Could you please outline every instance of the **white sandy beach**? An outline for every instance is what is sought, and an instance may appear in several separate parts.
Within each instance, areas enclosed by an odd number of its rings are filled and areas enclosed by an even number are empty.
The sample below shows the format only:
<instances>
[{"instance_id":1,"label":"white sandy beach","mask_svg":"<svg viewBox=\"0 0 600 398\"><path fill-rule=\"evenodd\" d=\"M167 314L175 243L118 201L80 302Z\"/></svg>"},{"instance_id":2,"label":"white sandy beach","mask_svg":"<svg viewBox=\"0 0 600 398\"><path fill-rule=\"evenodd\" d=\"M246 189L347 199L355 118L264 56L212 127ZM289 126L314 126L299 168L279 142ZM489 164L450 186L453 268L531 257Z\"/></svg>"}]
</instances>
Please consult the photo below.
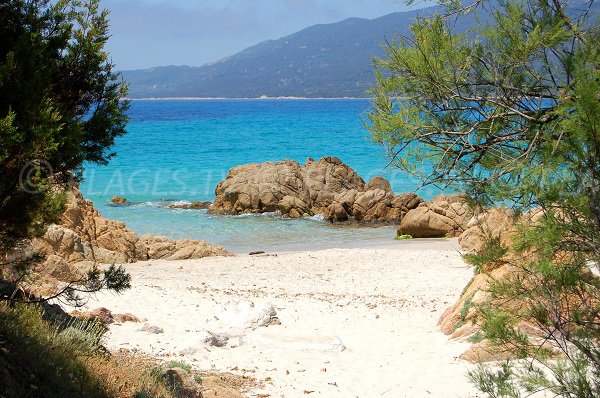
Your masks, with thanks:
<instances>
[{"instance_id":1,"label":"white sandy beach","mask_svg":"<svg viewBox=\"0 0 600 398\"><path fill-rule=\"evenodd\" d=\"M462 261L454 240L435 240L428 242L394 242L386 247L332 249L307 252L269 253L278 255L221 257L179 261L147 261L126 266L132 277L132 288L123 294L100 293L87 303L87 308L105 307L116 313L131 312L145 323L111 324L106 343L112 349L136 349L160 358L183 360L201 370L216 370L248 375L267 381L264 387L247 392L247 396L296 397L474 397L479 396L464 376L470 365L456 358L468 347L468 343L451 341L439 331L436 322L443 311L454 302L474 272ZM251 300L258 306L268 302L274 306L281 324L243 331L217 318L227 301ZM233 336L225 347L208 346L202 343L208 331ZM145 324L162 328L165 332L156 334L139 330Z\"/></svg>"}]
</instances>

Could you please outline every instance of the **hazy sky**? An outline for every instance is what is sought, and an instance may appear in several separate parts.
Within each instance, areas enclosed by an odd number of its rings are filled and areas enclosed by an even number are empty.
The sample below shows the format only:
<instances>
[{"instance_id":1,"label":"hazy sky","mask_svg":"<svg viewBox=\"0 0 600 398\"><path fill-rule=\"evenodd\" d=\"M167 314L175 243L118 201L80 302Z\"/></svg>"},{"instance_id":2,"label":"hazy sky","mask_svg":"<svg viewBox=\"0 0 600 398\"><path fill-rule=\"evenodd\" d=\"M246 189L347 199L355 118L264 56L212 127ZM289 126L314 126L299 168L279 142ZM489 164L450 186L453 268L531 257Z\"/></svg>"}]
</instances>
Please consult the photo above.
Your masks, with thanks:
<instances>
[{"instance_id":1,"label":"hazy sky","mask_svg":"<svg viewBox=\"0 0 600 398\"><path fill-rule=\"evenodd\" d=\"M264 40L277 39L314 24L336 22L349 17L375 18L389 13L408 9L401 0L102 0L101 5L111 11L111 36L107 47L118 70L144 68L166 65L190 65L197 66L223 58ZM424 7L426 3L419 1L413 8Z\"/></svg>"}]
</instances>

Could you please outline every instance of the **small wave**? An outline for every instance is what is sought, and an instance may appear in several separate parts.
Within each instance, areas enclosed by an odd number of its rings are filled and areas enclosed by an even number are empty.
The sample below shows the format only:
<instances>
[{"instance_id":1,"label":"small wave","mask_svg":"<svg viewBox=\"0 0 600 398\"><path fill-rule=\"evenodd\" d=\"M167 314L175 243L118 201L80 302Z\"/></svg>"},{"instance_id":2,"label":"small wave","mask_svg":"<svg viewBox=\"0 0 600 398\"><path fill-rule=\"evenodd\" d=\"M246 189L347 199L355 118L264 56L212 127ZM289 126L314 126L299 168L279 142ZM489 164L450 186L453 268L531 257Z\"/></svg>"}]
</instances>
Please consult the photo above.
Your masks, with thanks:
<instances>
[{"instance_id":1,"label":"small wave","mask_svg":"<svg viewBox=\"0 0 600 398\"><path fill-rule=\"evenodd\" d=\"M150 201L145 201L143 202L138 202L136 206L135 206L136 208L151 207L155 208L156 207L160 207L160 202Z\"/></svg>"},{"instance_id":2,"label":"small wave","mask_svg":"<svg viewBox=\"0 0 600 398\"><path fill-rule=\"evenodd\" d=\"M321 222L325 220L325 216L321 214L318 214L311 216L305 218L308 220Z\"/></svg>"},{"instance_id":3,"label":"small wave","mask_svg":"<svg viewBox=\"0 0 600 398\"><path fill-rule=\"evenodd\" d=\"M282 214L279 210L274 212L252 213L248 213L231 216L234 218L248 218L263 217L278 218L282 218Z\"/></svg>"},{"instance_id":4,"label":"small wave","mask_svg":"<svg viewBox=\"0 0 600 398\"><path fill-rule=\"evenodd\" d=\"M160 208L168 208L171 206L183 206L190 205L193 203L185 200L171 199L166 200L162 199L157 200L146 201L132 202L127 202L123 204L118 204L108 203L109 206L118 207L124 207L141 208L145 207Z\"/></svg>"},{"instance_id":5,"label":"small wave","mask_svg":"<svg viewBox=\"0 0 600 398\"><path fill-rule=\"evenodd\" d=\"M168 206L176 206L191 205L192 203L193 202L182 200L170 200ZM164 204L163 205L164 207Z\"/></svg>"},{"instance_id":6,"label":"small wave","mask_svg":"<svg viewBox=\"0 0 600 398\"><path fill-rule=\"evenodd\" d=\"M118 203L108 202L106 205L110 207L139 207L145 202L132 202Z\"/></svg>"},{"instance_id":7,"label":"small wave","mask_svg":"<svg viewBox=\"0 0 600 398\"><path fill-rule=\"evenodd\" d=\"M128 202L121 204L108 203L107 205L111 207L125 207L138 209L139 208L150 207L157 208L162 207L166 207L165 203L161 201L140 201L138 202Z\"/></svg>"}]
</instances>

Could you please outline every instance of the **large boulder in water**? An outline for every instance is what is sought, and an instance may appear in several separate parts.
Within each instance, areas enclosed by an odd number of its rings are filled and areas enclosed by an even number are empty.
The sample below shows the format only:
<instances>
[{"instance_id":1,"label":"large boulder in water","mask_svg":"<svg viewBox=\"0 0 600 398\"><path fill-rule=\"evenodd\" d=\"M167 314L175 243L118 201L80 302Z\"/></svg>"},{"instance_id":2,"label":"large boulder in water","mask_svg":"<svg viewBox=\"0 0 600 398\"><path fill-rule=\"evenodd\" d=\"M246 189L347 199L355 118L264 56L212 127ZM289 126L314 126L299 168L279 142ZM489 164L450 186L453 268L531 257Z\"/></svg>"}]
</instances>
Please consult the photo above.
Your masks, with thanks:
<instances>
[{"instance_id":1,"label":"large boulder in water","mask_svg":"<svg viewBox=\"0 0 600 398\"><path fill-rule=\"evenodd\" d=\"M325 157L316 162L310 159L303 168L303 180L306 188L309 194L312 214L326 214L328 206L333 202L334 198L337 194L343 194L351 190L363 191L365 187L363 179L350 167L346 165L339 159L335 157Z\"/></svg>"},{"instance_id":2,"label":"large boulder in water","mask_svg":"<svg viewBox=\"0 0 600 398\"><path fill-rule=\"evenodd\" d=\"M210 213L223 214L261 213L278 211L285 215L291 217L298 217L319 214L325 214L327 208L333 201L335 195L344 193L350 190L363 190L365 184L355 171L341 162L338 158L327 157L316 162L311 159L303 166L292 160L286 160L279 162L270 162L259 164L249 164L235 167L230 170L226 179L220 182L215 189L215 201L210 209Z\"/></svg>"},{"instance_id":3,"label":"large boulder in water","mask_svg":"<svg viewBox=\"0 0 600 398\"><path fill-rule=\"evenodd\" d=\"M335 195L354 189L363 190L364 182L355 171L334 157L327 157L316 162L311 159L302 167L298 162L289 160L259 164L251 164L234 167L229 172L226 179L218 184L215 190L215 201L210 209L210 213L223 214L235 214L273 212L278 211L289 217L298 217L306 215L324 214L327 208L333 201Z\"/></svg>"},{"instance_id":4,"label":"large boulder in water","mask_svg":"<svg viewBox=\"0 0 600 398\"><path fill-rule=\"evenodd\" d=\"M360 220L367 220L388 219L389 207L394 196L392 192L385 191L379 188L375 188L362 192L358 193L352 207L352 213L355 219Z\"/></svg>"},{"instance_id":5,"label":"large boulder in water","mask_svg":"<svg viewBox=\"0 0 600 398\"><path fill-rule=\"evenodd\" d=\"M288 160L280 162L269 162L261 164L248 164L235 167L230 170L226 179L218 184L215 191L216 197L214 202L210 209L211 213L228 214L256 213L281 211L285 207L288 213L292 208L307 211L310 202L310 198L308 190L304 183L302 167L295 161Z\"/></svg>"},{"instance_id":6,"label":"large boulder in water","mask_svg":"<svg viewBox=\"0 0 600 398\"><path fill-rule=\"evenodd\" d=\"M230 170L226 179L218 184L215 191L216 199L209 212L216 214L231 214L258 213L278 211L285 216L293 218L320 214L332 221L345 221L352 218L359 221L397 223L407 211L419 205L423 201L414 194L393 195L389 182L382 177L374 177L368 184L351 168L335 157L326 157L316 161L309 159L304 166L290 160L238 166Z\"/></svg>"}]
</instances>

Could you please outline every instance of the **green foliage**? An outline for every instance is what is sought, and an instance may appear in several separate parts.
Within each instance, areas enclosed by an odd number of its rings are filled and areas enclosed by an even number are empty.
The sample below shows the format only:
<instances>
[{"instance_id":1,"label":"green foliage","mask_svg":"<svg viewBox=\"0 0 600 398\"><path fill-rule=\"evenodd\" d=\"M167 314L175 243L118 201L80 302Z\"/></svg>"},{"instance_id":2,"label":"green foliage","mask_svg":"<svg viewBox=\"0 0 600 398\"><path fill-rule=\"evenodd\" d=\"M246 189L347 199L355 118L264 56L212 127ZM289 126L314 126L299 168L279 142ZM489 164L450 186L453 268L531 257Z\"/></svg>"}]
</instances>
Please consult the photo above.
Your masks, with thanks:
<instances>
[{"instance_id":1,"label":"green foliage","mask_svg":"<svg viewBox=\"0 0 600 398\"><path fill-rule=\"evenodd\" d=\"M7 396L30 397L57 397L62 396L85 397L109 397L103 389L101 382L88 372L78 356L83 345L81 339L89 339L86 329L79 327L77 334L69 332L57 334L55 330L42 319L43 310L35 305L18 304L11 308L5 303L0 302L0 340L2 344L3 354L0 358L0 362L6 370L2 375L3 392Z\"/></svg>"},{"instance_id":2,"label":"green foliage","mask_svg":"<svg viewBox=\"0 0 600 398\"><path fill-rule=\"evenodd\" d=\"M55 337L60 341L62 341L65 346L71 345L75 349L80 352L90 355L97 354L104 349L101 343L102 342L102 338L107 329L101 322L89 320L84 320L74 319L61 331Z\"/></svg>"},{"instance_id":3,"label":"green foliage","mask_svg":"<svg viewBox=\"0 0 600 398\"><path fill-rule=\"evenodd\" d=\"M578 74L586 75L591 84L585 87L592 92L599 82L591 82L598 73L593 67L597 62L597 53L593 48L598 32L593 29L580 32L587 37L584 43L577 39L581 33L572 31L550 2L527 5L514 1L501 1L497 7L483 7L480 12L487 23L482 23L471 32L461 34L451 33L449 21L441 16L419 21L411 27L415 37L398 39L386 49L387 57L375 61L378 80L373 107L366 120L375 141L384 144L396 165L418 176L426 183L455 184L468 190L481 201L491 203L501 200L515 200L524 207L543 191L560 193L566 188L564 179L572 177L564 167L571 149L578 149L588 159L593 159L594 153L585 153L585 148L593 148L594 135L578 128L569 134L559 132L581 118L572 102L585 101L586 119L597 104L591 93L586 97L571 96L573 82ZM584 15L579 11L571 22L577 26L585 26Z\"/></svg>"},{"instance_id":4,"label":"green foliage","mask_svg":"<svg viewBox=\"0 0 600 398\"><path fill-rule=\"evenodd\" d=\"M472 307L473 305L472 300L473 296L470 296L465 302L460 312L461 320L465 320L469 311Z\"/></svg>"},{"instance_id":5,"label":"green foliage","mask_svg":"<svg viewBox=\"0 0 600 398\"><path fill-rule=\"evenodd\" d=\"M166 365L168 369L176 368L180 368L184 370L189 373L191 373L192 369L192 366L182 361L171 361Z\"/></svg>"},{"instance_id":6,"label":"green foliage","mask_svg":"<svg viewBox=\"0 0 600 398\"><path fill-rule=\"evenodd\" d=\"M103 288L109 289L119 293L129 288L131 279L129 274L127 274L122 266L115 266L114 264L102 271L96 266L92 267L86 274L84 278L78 284L86 288L91 291L97 291Z\"/></svg>"},{"instance_id":7,"label":"green foliage","mask_svg":"<svg viewBox=\"0 0 600 398\"><path fill-rule=\"evenodd\" d=\"M80 1L76 0L9 0L0 4L0 127L0 257L19 246L27 239L42 235L49 223L57 220L64 210L65 190L79 179L83 162L106 163L113 154L108 151L115 139L125 133L127 102L122 100L126 92L126 86L115 72L104 47L108 39L108 11L99 9L99 0ZM119 292L129 287L129 277L122 268L113 266L102 272L95 267L81 279L68 284L61 292L68 299L78 301L80 292L91 292L106 288ZM32 264L42 261L38 255L10 265L24 276Z\"/></svg>"},{"instance_id":8,"label":"green foliage","mask_svg":"<svg viewBox=\"0 0 600 398\"><path fill-rule=\"evenodd\" d=\"M486 240L483 250L477 253L470 253L463 256L464 260L475 267L475 272L479 273L501 262L508 250L501 243L498 237Z\"/></svg>"},{"instance_id":9,"label":"green foliage","mask_svg":"<svg viewBox=\"0 0 600 398\"><path fill-rule=\"evenodd\" d=\"M480 390L492 398L522 398L518 386L514 382L514 369L507 363L503 363L499 370L492 370L486 369L481 366L477 369L469 372L469 378Z\"/></svg>"},{"instance_id":10,"label":"green foliage","mask_svg":"<svg viewBox=\"0 0 600 398\"><path fill-rule=\"evenodd\" d=\"M22 239L42 234L46 224L55 220L62 213L63 197L56 194L56 186L63 187L72 180L79 178L83 161L105 163L112 155L108 150L115 138L125 133L127 102L121 100L126 92L126 86L112 70L113 66L103 48L109 38L107 12L99 10L98 0L81 1L71 0L8 0L0 4L0 123L0 252L9 250Z\"/></svg>"},{"instance_id":11,"label":"green foliage","mask_svg":"<svg viewBox=\"0 0 600 398\"><path fill-rule=\"evenodd\" d=\"M470 310L473 306L473 295L472 295L466 299L463 306L460 311L460 317L456 324L454 326L454 330L456 330L465 325L466 321L466 319Z\"/></svg>"},{"instance_id":12,"label":"green foliage","mask_svg":"<svg viewBox=\"0 0 600 398\"><path fill-rule=\"evenodd\" d=\"M485 334L480 331L479 331L472 335L467 338L467 341L472 344L476 344L481 342L485 340Z\"/></svg>"},{"instance_id":13,"label":"green foliage","mask_svg":"<svg viewBox=\"0 0 600 398\"><path fill-rule=\"evenodd\" d=\"M78 182L83 162L106 163L112 155L109 151L115 139L125 133L127 101L121 101L126 93L126 86L115 73L104 47L108 39L108 13L99 9L99 0L7 0L0 3L0 257L0 288L11 288L26 278L31 265L42 260L39 255L5 264L5 254L26 245L27 239L43 235L48 224L57 220L64 210L65 192L71 183ZM77 321L52 329L42 318L41 310L34 305L15 304L11 307L1 300L19 300L4 290L0 298L0 359L2 395L24 397L108 397L109 383L96 375L86 361L94 359L102 367L113 369L99 354L104 327L98 323ZM111 266L105 272L94 268L79 280L71 281L54 297L80 302L80 294L108 288L118 292L129 287L130 279L122 267ZM22 276L17 279L12 274L9 279L2 269L10 267ZM33 301L43 301L47 298L34 298Z\"/></svg>"},{"instance_id":14,"label":"green foliage","mask_svg":"<svg viewBox=\"0 0 600 398\"><path fill-rule=\"evenodd\" d=\"M406 240L413 239L413 236L409 234L398 234L395 236L395 240Z\"/></svg>"},{"instance_id":15,"label":"green foliage","mask_svg":"<svg viewBox=\"0 0 600 398\"><path fill-rule=\"evenodd\" d=\"M526 397L536 392L545 391L555 396L566 397L597 397L600 390L600 386L593 380L598 380L598 374L596 369L590 365L590 361L576 354L576 355L568 360L555 360L550 363L550 368L531 363L531 361L521 361L518 365L513 362L504 362L499 370L488 367L480 366L476 369L469 372L468 377L482 392L487 393L489 397L498 398ZM548 378L549 371L554 374L554 378Z\"/></svg>"},{"instance_id":16,"label":"green foliage","mask_svg":"<svg viewBox=\"0 0 600 398\"><path fill-rule=\"evenodd\" d=\"M444 1L453 17L437 16L413 24L413 38L399 38L387 48L386 58L374 61L379 82L373 91L375 98L367 122L374 140L383 144L395 165L420 177L424 184L450 185L465 190L482 205L509 204L523 215L512 246L503 249L499 239L490 239L483 252L465 257L480 272L488 272L498 265L509 264L511 272L489 282L490 301L478 307L484 336L498 351L509 352L516 358L497 369L484 367L470 373L471 380L489 397L516 397L542 389L563 397L600 397L600 279L589 269L600 265L600 30L598 26L599 9L596 3L502 0L492 5L484 0L466 8L454 1ZM476 13L481 23L470 32L457 34L450 29L467 13Z\"/></svg>"},{"instance_id":17,"label":"green foliage","mask_svg":"<svg viewBox=\"0 0 600 398\"><path fill-rule=\"evenodd\" d=\"M77 279L71 280L65 283L62 288L55 292L52 296L40 297L31 297L26 300L32 303L46 302L51 299L58 299L73 306L80 306L84 304L86 298L85 294L97 292L103 289L108 289L118 293L130 288L131 277L122 266L115 266L114 264L103 270L96 265L89 269L84 275ZM32 281L27 283L21 280L19 285L15 282L1 281L0 287L4 288L0 295L0 299L19 300L18 298L12 298L14 290L20 287L27 289L29 283L34 285L36 281L34 277ZM31 259L25 260L23 267L29 266ZM25 270L23 275L26 276L28 271Z\"/></svg>"},{"instance_id":18,"label":"green foliage","mask_svg":"<svg viewBox=\"0 0 600 398\"><path fill-rule=\"evenodd\" d=\"M51 317L41 306L34 304L0 302L0 370L0 385L2 389L0 395L7 398L70 397L78 398L113 397L127 397L131 396L164 398L180 396L169 387L162 378L162 368L153 361L120 352L109 354L100 344L106 328L98 322L73 319L67 322L61 317Z\"/></svg>"}]
</instances>

